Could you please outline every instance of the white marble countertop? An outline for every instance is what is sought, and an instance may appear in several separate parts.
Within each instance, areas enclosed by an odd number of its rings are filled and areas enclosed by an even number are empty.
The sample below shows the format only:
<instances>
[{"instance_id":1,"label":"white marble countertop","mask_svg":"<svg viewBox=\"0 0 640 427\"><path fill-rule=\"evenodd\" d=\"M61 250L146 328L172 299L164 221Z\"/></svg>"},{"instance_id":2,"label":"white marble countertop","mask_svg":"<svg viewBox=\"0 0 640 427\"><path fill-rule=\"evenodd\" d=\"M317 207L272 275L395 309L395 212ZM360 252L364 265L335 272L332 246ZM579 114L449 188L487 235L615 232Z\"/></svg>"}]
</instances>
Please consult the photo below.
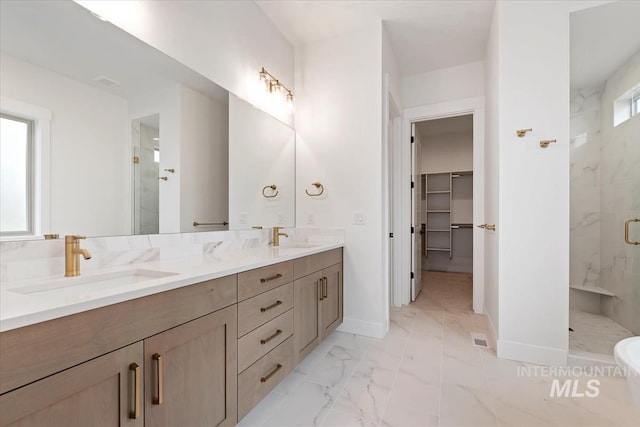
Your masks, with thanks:
<instances>
[{"instance_id":1,"label":"white marble countertop","mask_svg":"<svg viewBox=\"0 0 640 427\"><path fill-rule=\"evenodd\" d=\"M222 255L199 255L133 264L91 271L72 278L49 277L30 280L4 282L0 284L0 332L6 331L57 318L174 289L272 264L343 247L342 243L254 248L226 252ZM134 270L160 271L173 274L164 277L154 278L133 284L103 289L91 289L91 277L97 279L106 274L115 274ZM67 292L68 296L56 296L51 291L28 294L20 293L20 289L62 280L70 282L77 280L82 288L82 292L74 293Z\"/></svg>"}]
</instances>

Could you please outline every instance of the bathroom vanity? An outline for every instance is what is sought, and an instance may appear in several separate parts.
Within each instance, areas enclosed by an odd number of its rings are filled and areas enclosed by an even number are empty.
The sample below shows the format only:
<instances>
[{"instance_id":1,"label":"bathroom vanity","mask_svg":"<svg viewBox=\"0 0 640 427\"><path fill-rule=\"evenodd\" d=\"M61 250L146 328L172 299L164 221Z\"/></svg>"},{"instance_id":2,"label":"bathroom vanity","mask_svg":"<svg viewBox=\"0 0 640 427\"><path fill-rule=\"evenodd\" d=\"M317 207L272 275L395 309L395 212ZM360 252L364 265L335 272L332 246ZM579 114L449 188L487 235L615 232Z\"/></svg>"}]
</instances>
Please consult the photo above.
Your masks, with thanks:
<instances>
[{"instance_id":1,"label":"bathroom vanity","mask_svg":"<svg viewBox=\"0 0 640 427\"><path fill-rule=\"evenodd\" d=\"M205 257L174 259L159 267L176 272L181 264L184 270L174 275L150 279L141 297L129 298L124 290L121 302L111 303L117 295L96 299L107 302L102 306L86 310L86 302L72 304L77 312L60 317L35 309L22 317L23 326L5 330L0 335L0 425L148 425L235 425L325 337L342 322L342 247L336 244L303 248L275 248L248 250L250 262L213 260Z\"/></svg>"}]
</instances>

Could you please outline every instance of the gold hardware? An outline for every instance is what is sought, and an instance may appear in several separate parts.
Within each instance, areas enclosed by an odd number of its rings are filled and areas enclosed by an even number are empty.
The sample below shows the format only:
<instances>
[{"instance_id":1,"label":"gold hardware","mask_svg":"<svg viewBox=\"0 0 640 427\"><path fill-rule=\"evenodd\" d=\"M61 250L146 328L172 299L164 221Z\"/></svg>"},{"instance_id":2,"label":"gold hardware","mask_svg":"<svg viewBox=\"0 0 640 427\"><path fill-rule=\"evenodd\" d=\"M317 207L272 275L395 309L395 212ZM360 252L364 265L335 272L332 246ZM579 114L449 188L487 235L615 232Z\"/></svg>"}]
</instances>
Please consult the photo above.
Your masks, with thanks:
<instances>
[{"instance_id":1,"label":"gold hardware","mask_svg":"<svg viewBox=\"0 0 640 427\"><path fill-rule=\"evenodd\" d=\"M479 225L476 227L483 229L485 229L487 225L488 224L481 224L483 225Z\"/></svg>"},{"instance_id":2,"label":"gold hardware","mask_svg":"<svg viewBox=\"0 0 640 427\"><path fill-rule=\"evenodd\" d=\"M140 366L136 363L131 363L129 366L129 370L134 372L134 409L129 414L129 419L138 419L140 414L140 380L141 370Z\"/></svg>"},{"instance_id":3,"label":"gold hardware","mask_svg":"<svg viewBox=\"0 0 640 427\"><path fill-rule=\"evenodd\" d=\"M162 176L157 178L160 180L162 180L167 181L168 179L168 177L166 176Z\"/></svg>"},{"instance_id":4,"label":"gold hardware","mask_svg":"<svg viewBox=\"0 0 640 427\"><path fill-rule=\"evenodd\" d=\"M324 297L323 296L323 280L322 278L318 280L318 285L319 301L323 301Z\"/></svg>"},{"instance_id":5,"label":"gold hardware","mask_svg":"<svg viewBox=\"0 0 640 427\"><path fill-rule=\"evenodd\" d=\"M544 140L540 141L540 147L542 148L546 148L548 147L550 143L555 143L558 141L555 139L551 139L553 140Z\"/></svg>"},{"instance_id":6,"label":"gold hardware","mask_svg":"<svg viewBox=\"0 0 640 427\"><path fill-rule=\"evenodd\" d=\"M278 363L275 369L273 370L268 374L264 377L262 377L260 378L260 382L264 383L265 382L271 378L274 374L282 368L282 365Z\"/></svg>"},{"instance_id":7,"label":"gold hardware","mask_svg":"<svg viewBox=\"0 0 640 427\"><path fill-rule=\"evenodd\" d=\"M139 162L139 157L137 156L133 156L133 162L134 164L138 164Z\"/></svg>"},{"instance_id":8,"label":"gold hardware","mask_svg":"<svg viewBox=\"0 0 640 427\"><path fill-rule=\"evenodd\" d=\"M521 129L516 131L517 135L517 136L521 138L525 136L526 132L528 132L532 131L532 128L527 128L529 129Z\"/></svg>"},{"instance_id":9,"label":"gold hardware","mask_svg":"<svg viewBox=\"0 0 640 427\"><path fill-rule=\"evenodd\" d=\"M163 402L163 361L162 356L157 353L152 354L152 359L156 362L157 368L157 395L153 399L153 404L157 405L161 405Z\"/></svg>"},{"instance_id":10,"label":"gold hardware","mask_svg":"<svg viewBox=\"0 0 640 427\"><path fill-rule=\"evenodd\" d=\"M287 93L286 98L287 102L292 103L293 101L293 92L283 84L271 74L263 67L259 73L260 80L264 81L270 93L273 93L274 91L278 92L283 88Z\"/></svg>"},{"instance_id":11,"label":"gold hardware","mask_svg":"<svg viewBox=\"0 0 640 427\"><path fill-rule=\"evenodd\" d=\"M276 302L266 307L261 307L260 310L261 312L265 312L278 306L282 304L282 301L278 300Z\"/></svg>"},{"instance_id":12,"label":"gold hardware","mask_svg":"<svg viewBox=\"0 0 640 427\"><path fill-rule=\"evenodd\" d=\"M323 299L326 299L328 296L328 279L325 277L322 278L323 282Z\"/></svg>"},{"instance_id":13,"label":"gold hardware","mask_svg":"<svg viewBox=\"0 0 640 427\"><path fill-rule=\"evenodd\" d=\"M323 185L319 182L314 182L311 184L317 188L315 189L317 189L321 190L317 193L309 193L307 189L305 189L306 194L312 197L317 197L323 194L324 190L324 189Z\"/></svg>"},{"instance_id":14,"label":"gold hardware","mask_svg":"<svg viewBox=\"0 0 640 427\"><path fill-rule=\"evenodd\" d=\"M263 227L261 226L253 226L250 228L255 229L263 229Z\"/></svg>"},{"instance_id":15,"label":"gold hardware","mask_svg":"<svg viewBox=\"0 0 640 427\"><path fill-rule=\"evenodd\" d=\"M65 238L65 277L71 277L80 275L80 269L79 256L82 255L85 260L91 259L91 253L85 249L81 249L79 245L79 240L87 238L85 236L77 235L67 235Z\"/></svg>"},{"instance_id":16,"label":"gold hardware","mask_svg":"<svg viewBox=\"0 0 640 427\"><path fill-rule=\"evenodd\" d=\"M59 234L44 234L45 241L46 240L50 240L57 239L59 238Z\"/></svg>"},{"instance_id":17,"label":"gold hardware","mask_svg":"<svg viewBox=\"0 0 640 427\"><path fill-rule=\"evenodd\" d=\"M491 231L495 231L496 227L495 225L486 225L485 229Z\"/></svg>"},{"instance_id":18,"label":"gold hardware","mask_svg":"<svg viewBox=\"0 0 640 427\"><path fill-rule=\"evenodd\" d=\"M273 198L277 196L278 194L277 185L273 184L272 185L268 185L264 187L263 186L262 193L263 197L268 198ZM267 195L265 191L268 189L270 189L275 192L271 195Z\"/></svg>"},{"instance_id":19,"label":"gold hardware","mask_svg":"<svg viewBox=\"0 0 640 427\"><path fill-rule=\"evenodd\" d=\"M171 173L175 173L175 169L174 168L170 168L168 169L164 169L164 171Z\"/></svg>"},{"instance_id":20,"label":"gold hardware","mask_svg":"<svg viewBox=\"0 0 640 427\"><path fill-rule=\"evenodd\" d=\"M272 340L282 333L282 330L278 329L275 333L268 337L264 339L260 340L260 343L264 345L265 344Z\"/></svg>"},{"instance_id":21,"label":"gold hardware","mask_svg":"<svg viewBox=\"0 0 640 427\"><path fill-rule=\"evenodd\" d=\"M261 278L260 281L261 283L265 283L282 277L282 274L278 273L276 275L265 278Z\"/></svg>"},{"instance_id":22,"label":"gold hardware","mask_svg":"<svg viewBox=\"0 0 640 427\"><path fill-rule=\"evenodd\" d=\"M288 233L279 231L284 227L280 227L277 226L273 227L273 240L272 242L274 247L275 247L279 246L279 242L280 236L289 237Z\"/></svg>"},{"instance_id":23,"label":"gold hardware","mask_svg":"<svg viewBox=\"0 0 640 427\"><path fill-rule=\"evenodd\" d=\"M224 226L228 225L228 222L226 221L221 222L201 223L194 221L193 224L194 227L201 226Z\"/></svg>"},{"instance_id":24,"label":"gold hardware","mask_svg":"<svg viewBox=\"0 0 640 427\"><path fill-rule=\"evenodd\" d=\"M625 221L624 231L624 235L625 243L629 244L630 245L640 245L640 241L634 241L630 240L629 235L629 226L631 222L640 222L640 218L633 218Z\"/></svg>"}]
</instances>

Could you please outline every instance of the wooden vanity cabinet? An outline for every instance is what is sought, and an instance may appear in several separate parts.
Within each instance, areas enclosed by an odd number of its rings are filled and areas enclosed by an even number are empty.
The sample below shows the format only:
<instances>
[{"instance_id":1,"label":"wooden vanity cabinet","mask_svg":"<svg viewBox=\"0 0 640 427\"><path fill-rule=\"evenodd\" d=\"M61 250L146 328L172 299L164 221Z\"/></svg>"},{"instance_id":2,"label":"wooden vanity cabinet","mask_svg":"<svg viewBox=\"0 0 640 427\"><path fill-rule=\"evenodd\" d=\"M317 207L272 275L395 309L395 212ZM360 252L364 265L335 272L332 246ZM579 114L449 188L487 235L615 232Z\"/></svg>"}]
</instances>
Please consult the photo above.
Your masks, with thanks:
<instances>
[{"instance_id":1,"label":"wooden vanity cabinet","mask_svg":"<svg viewBox=\"0 0 640 427\"><path fill-rule=\"evenodd\" d=\"M342 249L336 249L330 251L301 258L294 261L294 321L294 349L296 356L296 362L300 361L316 348L321 341L334 330L343 321L343 292L342 263Z\"/></svg>"},{"instance_id":2,"label":"wooden vanity cabinet","mask_svg":"<svg viewBox=\"0 0 640 427\"><path fill-rule=\"evenodd\" d=\"M94 425L142 427L144 423L143 386L142 382L143 360L143 343L138 342L68 369L0 396L0 425L5 426L50 426L83 427Z\"/></svg>"},{"instance_id":3,"label":"wooden vanity cabinet","mask_svg":"<svg viewBox=\"0 0 640 427\"><path fill-rule=\"evenodd\" d=\"M233 426L236 422L236 401L235 397L237 384L236 361L237 352L236 339L237 309L234 305L144 340L145 384L145 426Z\"/></svg>"}]
</instances>

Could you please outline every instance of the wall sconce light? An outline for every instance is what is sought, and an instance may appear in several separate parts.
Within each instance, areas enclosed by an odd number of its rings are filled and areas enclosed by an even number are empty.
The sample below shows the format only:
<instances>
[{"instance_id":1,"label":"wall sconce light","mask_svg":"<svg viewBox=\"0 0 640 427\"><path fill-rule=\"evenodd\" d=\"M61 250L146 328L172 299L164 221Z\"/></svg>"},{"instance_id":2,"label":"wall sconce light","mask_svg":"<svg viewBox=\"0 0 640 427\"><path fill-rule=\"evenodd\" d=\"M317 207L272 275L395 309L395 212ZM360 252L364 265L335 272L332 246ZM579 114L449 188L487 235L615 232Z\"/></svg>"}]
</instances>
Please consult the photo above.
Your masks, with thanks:
<instances>
[{"instance_id":1,"label":"wall sconce light","mask_svg":"<svg viewBox=\"0 0 640 427\"><path fill-rule=\"evenodd\" d=\"M282 93L283 89L286 93L286 100L292 107L293 103L293 92L283 84L271 74L262 67L262 68L259 74L260 80L264 82L265 86L270 93Z\"/></svg>"}]
</instances>

